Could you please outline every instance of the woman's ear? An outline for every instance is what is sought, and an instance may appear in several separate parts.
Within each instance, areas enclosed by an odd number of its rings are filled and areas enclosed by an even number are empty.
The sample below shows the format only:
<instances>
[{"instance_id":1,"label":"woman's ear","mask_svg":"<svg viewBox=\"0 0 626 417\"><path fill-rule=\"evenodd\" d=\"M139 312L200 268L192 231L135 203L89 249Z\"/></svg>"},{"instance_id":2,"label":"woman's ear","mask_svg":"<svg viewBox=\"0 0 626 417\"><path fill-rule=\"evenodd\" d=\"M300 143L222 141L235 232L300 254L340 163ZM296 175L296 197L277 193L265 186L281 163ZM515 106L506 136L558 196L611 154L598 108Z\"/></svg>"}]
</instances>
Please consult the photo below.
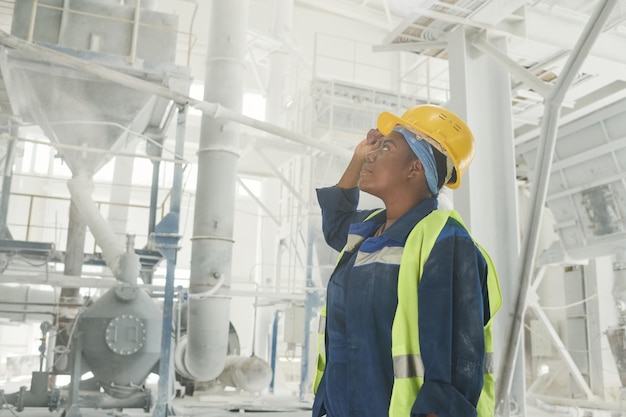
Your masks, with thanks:
<instances>
[{"instance_id":1,"label":"woman's ear","mask_svg":"<svg viewBox=\"0 0 626 417\"><path fill-rule=\"evenodd\" d=\"M415 158L410 164L409 177L412 177L419 173L423 172L424 168L421 162L418 158Z\"/></svg>"}]
</instances>

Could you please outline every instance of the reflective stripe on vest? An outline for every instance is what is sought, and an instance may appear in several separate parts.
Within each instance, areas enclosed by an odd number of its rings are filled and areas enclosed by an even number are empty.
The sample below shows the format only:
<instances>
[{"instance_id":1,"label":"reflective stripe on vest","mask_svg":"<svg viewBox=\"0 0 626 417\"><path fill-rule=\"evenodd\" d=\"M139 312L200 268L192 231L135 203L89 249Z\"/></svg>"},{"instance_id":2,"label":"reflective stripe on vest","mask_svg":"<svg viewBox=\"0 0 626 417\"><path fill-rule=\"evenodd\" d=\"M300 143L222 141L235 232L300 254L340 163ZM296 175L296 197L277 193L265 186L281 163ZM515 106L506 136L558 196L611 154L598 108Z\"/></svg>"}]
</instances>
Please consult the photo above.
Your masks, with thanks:
<instances>
[{"instance_id":1,"label":"reflective stripe on vest","mask_svg":"<svg viewBox=\"0 0 626 417\"><path fill-rule=\"evenodd\" d=\"M392 247L386 246L377 251L371 253L363 252L359 251L356 258L354 265L355 267L359 266L363 266L372 263L381 263L388 264L399 265L401 261L403 251L404 247Z\"/></svg>"},{"instance_id":2,"label":"reflective stripe on vest","mask_svg":"<svg viewBox=\"0 0 626 417\"><path fill-rule=\"evenodd\" d=\"M414 354L412 355L399 355L393 357L394 375L395 379L404 378L424 377L424 366L420 355ZM484 370L484 374L494 374L493 363L493 353L488 351L485 355Z\"/></svg>"},{"instance_id":3,"label":"reflective stripe on vest","mask_svg":"<svg viewBox=\"0 0 626 417\"><path fill-rule=\"evenodd\" d=\"M466 229L459 214L455 211L435 210L419 222L411 232L407 239L398 277L398 304L392 330L392 353L394 360L394 383L389 412L390 417L404 417L410 414L414 402L424 381L424 367L421 361L417 310L418 298L417 290L424 266L441 231L451 216ZM490 417L494 416L495 399L492 358L493 347L492 338L492 318L501 305L501 296L495 268L488 254L477 244L487 263L488 273L487 281L491 318L484 327L485 346L486 350L484 383L477 407L477 417Z\"/></svg>"}]
</instances>

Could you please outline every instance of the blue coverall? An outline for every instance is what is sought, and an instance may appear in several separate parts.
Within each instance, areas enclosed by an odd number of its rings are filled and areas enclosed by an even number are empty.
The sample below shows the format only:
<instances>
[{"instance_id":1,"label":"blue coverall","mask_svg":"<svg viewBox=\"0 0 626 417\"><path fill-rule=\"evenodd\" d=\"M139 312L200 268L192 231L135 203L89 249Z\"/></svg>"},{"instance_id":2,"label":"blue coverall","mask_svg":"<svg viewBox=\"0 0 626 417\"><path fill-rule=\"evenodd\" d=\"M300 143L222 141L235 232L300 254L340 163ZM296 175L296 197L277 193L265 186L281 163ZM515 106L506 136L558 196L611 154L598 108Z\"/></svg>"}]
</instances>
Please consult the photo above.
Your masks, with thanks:
<instances>
[{"instance_id":1,"label":"blue coverall","mask_svg":"<svg viewBox=\"0 0 626 417\"><path fill-rule=\"evenodd\" d=\"M426 199L396 221L378 237L373 237L374 233L386 220L384 211L364 222L373 210L357 211L360 190L329 187L316 190L322 211L323 229L326 242L338 252L349 244L330 278L327 289L326 366L313 405L313 417L326 414L330 417L387 417L394 379L391 349L391 332L397 301L399 258L390 255L404 247L407 237L415 225L438 206L435 198ZM487 268L484 258L465 229L451 218L442 231L425 265L418 291L420 345L426 380L413 406L412 417L434 412L440 417L473 417L482 387L485 351L483 326L490 317L486 284Z\"/></svg>"}]
</instances>

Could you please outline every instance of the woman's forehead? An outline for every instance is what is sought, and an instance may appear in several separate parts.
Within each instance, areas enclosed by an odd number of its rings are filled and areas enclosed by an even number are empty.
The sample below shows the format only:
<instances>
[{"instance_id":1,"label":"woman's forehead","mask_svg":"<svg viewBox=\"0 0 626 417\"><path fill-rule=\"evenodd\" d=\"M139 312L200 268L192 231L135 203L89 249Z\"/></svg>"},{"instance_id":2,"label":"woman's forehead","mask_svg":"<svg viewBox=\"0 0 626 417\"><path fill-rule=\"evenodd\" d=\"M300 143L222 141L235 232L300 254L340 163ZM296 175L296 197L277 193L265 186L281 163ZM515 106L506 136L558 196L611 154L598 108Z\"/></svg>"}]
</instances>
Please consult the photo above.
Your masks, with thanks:
<instances>
[{"instance_id":1,"label":"woman's forehead","mask_svg":"<svg viewBox=\"0 0 626 417\"><path fill-rule=\"evenodd\" d=\"M386 140L390 140L394 142L395 143L403 143L407 145L408 147L408 144L403 134L399 132L395 131L391 131L385 138Z\"/></svg>"}]
</instances>

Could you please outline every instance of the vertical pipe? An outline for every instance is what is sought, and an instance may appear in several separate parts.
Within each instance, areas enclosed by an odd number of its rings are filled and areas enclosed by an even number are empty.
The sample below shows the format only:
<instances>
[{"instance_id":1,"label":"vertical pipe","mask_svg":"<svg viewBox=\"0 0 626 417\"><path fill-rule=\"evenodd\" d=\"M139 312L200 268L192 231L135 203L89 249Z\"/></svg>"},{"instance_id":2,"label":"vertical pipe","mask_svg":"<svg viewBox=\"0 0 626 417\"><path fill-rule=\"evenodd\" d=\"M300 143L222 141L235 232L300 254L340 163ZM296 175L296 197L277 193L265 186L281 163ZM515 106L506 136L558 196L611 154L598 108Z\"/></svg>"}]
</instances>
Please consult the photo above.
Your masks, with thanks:
<instances>
[{"instance_id":1,"label":"vertical pipe","mask_svg":"<svg viewBox=\"0 0 626 417\"><path fill-rule=\"evenodd\" d=\"M207 380L217 377L224 368L229 335L230 291L237 166L239 155L238 126L222 118L214 118L205 114L202 119L198 153L198 175L195 204L191 259L190 290L187 343L183 361L187 372L198 379ZM209 30L205 79L204 100L218 102L228 108L238 111L242 108L243 85L245 73L245 56L248 19L248 0L211 1L211 12L207 24ZM205 296L195 296L212 290L216 290Z\"/></svg>"},{"instance_id":2,"label":"vertical pipe","mask_svg":"<svg viewBox=\"0 0 626 417\"><path fill-rule=\"evenodd\" d=\"M523 317L525 312L529 287L534 266L541 222L546 198L556 141L561 107L566 93L583 62L600 33L617 0L605 0L598 4L579 38L566 63L557 84L545 102L545 108L538 152L538 159L534 174L531 196L531 205L527 219L525 230L529 232L525 235L517 271L520 284L513 323L510 329L508 348L503 362L504 366L501 378L502 384L498 384L497 403L506 401L510 395L513 379L513 371L518 353L521 335L523 328Z\"/></svg>"}]
</instances>

